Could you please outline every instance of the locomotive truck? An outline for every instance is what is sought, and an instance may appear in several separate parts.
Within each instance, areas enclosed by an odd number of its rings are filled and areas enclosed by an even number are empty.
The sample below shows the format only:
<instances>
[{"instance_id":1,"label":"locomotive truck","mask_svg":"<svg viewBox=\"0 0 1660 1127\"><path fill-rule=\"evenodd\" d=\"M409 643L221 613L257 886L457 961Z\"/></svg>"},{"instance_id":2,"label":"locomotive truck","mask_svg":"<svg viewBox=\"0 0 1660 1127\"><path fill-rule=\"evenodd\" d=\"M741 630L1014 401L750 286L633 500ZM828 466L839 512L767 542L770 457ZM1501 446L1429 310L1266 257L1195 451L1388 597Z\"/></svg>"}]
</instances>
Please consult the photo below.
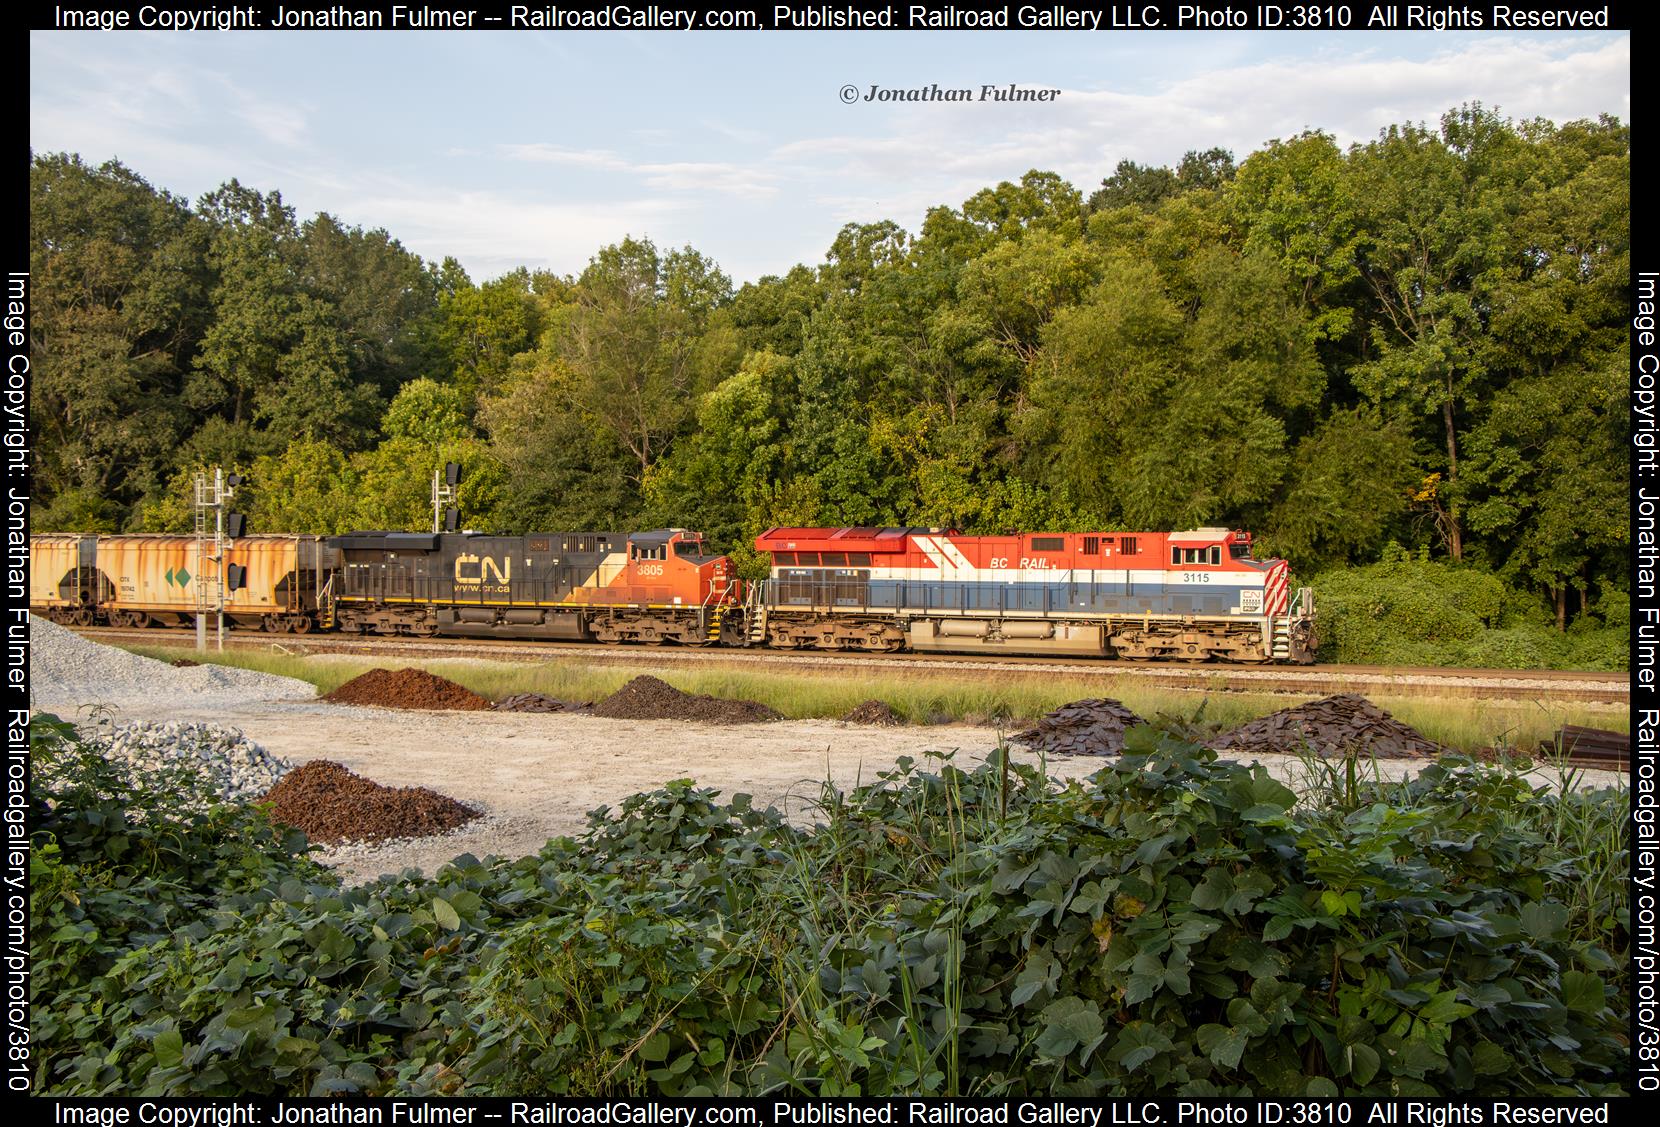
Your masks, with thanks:
<instances>
[{"instance_id":1,"label":"locomotive truck","mask_svg":"<svg viewBox=\"0 0 1660 1127\"><path fill-rule=\"evenodd\" d=\"M710 552L702 534L682 529L524 534L358 532L335 536L242 537L227 543L222 560L206 562L189 536L34 537L30 607L48 618L80 625L172 625L187 623L202 598L202 566L224 575L226 620L233 626L283 632L321 629L385 635L537 638L610 643L753 646L882 652L933 651L1257 662L1312 662L1315 648L1313 597L1308 588L1293 590L1286 561L1253 558L1249 533L1216 528L1173 533L1073 533L965 536L944 528L770 528L755 543L771 559L768 579L746 585L728 557Z\"/></svg>"}]
</instances>

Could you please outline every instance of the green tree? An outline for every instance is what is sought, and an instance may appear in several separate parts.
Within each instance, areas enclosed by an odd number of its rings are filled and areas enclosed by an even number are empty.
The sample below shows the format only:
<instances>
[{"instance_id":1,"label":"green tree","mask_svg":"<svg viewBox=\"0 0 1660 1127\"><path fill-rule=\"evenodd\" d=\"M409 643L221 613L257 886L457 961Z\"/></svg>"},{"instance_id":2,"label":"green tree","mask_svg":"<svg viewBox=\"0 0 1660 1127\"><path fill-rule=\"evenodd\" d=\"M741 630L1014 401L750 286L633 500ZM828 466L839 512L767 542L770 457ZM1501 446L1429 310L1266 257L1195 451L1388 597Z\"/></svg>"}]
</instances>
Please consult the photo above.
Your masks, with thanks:
<instances>
[{"instance_id":1,"label":"green tree","mask_svg":"<svg viewBox=\"0 0 1660 1127\"><path fill-rule=\"evenodd\" d=\"M451 378L471 408L477 399L494 394L508 377L515 356L534 347L542 326L543 310L532 290L533 277L522 268L475 287L454 260L446 260L439 272L437 347L447 361Z\"/></svg>"},{"instance_id":2,"label":"green tree","mask_svg":"<svg viewBox=\"0 0 1660 1127\"><path fill-rule=\"evenodd\" d=\"M420 259L382 229L346 228L328 214L319 214L300 228L301 288L330 305L336 314L351 381L371 384L382 397L390 398L403 382L427 372L439 370L440 354L433 344L438 314L437 284Z\"/></svg>"},{"instance_id":3,"label":"green tree","mask_svg":"<svg viewBox=\"0 0 1660 1127\"><path fill-rule=\"evenodd\" d=\"M402 386L382 417L381 432L385 438L407 439L433 448L458 441L472 434L472 428L465 411L464 397L458 388L423 377L410 381Z\"/></svg>"},{"instance_id":4,"label":"green tree","mask_svg":"<svg viewBox=\"0 0 1660 1127\"><path fill-rule=\"evenodd\" d=\"M170 468L173 453L190 426L190 414L180 400L181 379L202 329L206 281L205 230L180 200L157 190L117 161L91 167L69 154L34 157L30 170L30 264L32 301L29 336L32 364L31 443L36 452L35 495L49 507L55 496L78 491L83 500L63 503L53 521L87 519L105 527Z\"/></svg>"},{"instance_id":5,"label":"green tree","mask_svg":"<svg viewBox=\"0 0 1660 1127\"><path fill-rule=\"evenodd\" d=\"M1245 236L1244 251L1272 254L1288 277L1300 286L1302 299L1320 336L1333 338L1344 336L1350 329L1355 312L1346 291L1359 276L1358 260L1362 236L1359 224L1359 205L1351 196L1354 186L1341 151L1329 134L1311 130L1286 141L1275 140L1245 160L1229 189L1229 204Z\"/></svg>"},{"instance_id":6,"label":"green tree","mask_svg":"<svg viewBox=\"0 0 1660 1127\"><path fill-rule=\"evenodd\" d=\"M1379 311L1370 331L1375 358L1355 368L1356 383L1376 402L1437 421L1444 458L1445 546L1455 561L1464 553L1464 504L1460 446L1469 410L1491 387L1484 346L1494 284L1502 278L1515 218L1523 202L1528 156L1514 130L1477 104L1445 115L1439 132L1415 126L1394 127L1354 156L1354 193L1367 234L1359 268Z\"/></svg>"},{"instance_id":7,"label":"green tree","mask_svg":"<svg viewBox=\"0 0 1660 1127\"><path fill-rule=\"evenodd\" d=\"M1114 171L1089 198L1086 205L1092 213L1126 206L1150 210L1189 190L1207 190L1221 187L1236 175L1232 152L1218 147L1202 151L1189 150L1175 168L1147 166L1127 159L1119 162Z\"/></svg>"},{"instance_id":8,"label":"green tree","mask_svg":"<svg viewBox=\"0 0 1660 1127\"><path fill-rule=\"evenodd\" d=\"M644 483L650 524L690 523L721 545L742 545L765 529L753 527L750 516L763 508L772 488L790 476L793 466L783 420L792 382L790 362L772 353L750 353L737 373L699 399L695 441L678 444L666 458L655 465Z\"/></svg>"},{"instance_id":9,"label":"green tree","mask_svg":"<svg viewBox=\"0 0 1660 1127\"><path fill-rule=\"evenodd\" d=\"M249 516L255 530L307 534L337 534L354 529L353 513L362 494L362 481L344 453L333 445L320 439L300 438L278 454L261 457L249 474Z\"/></svg>"},{"instance_id":10,"label":"green tree","mask_svg":"<svg viewBox=\"0 0 1660 1127\"><path fill-rule=\"evenodd\" d=\"M1101 516L1143 529L1239 521L1262 513L1288 470L1287 421L1316 407L1323 385L1308 326L1274 264L1261 256L1242 259L1215 248L1190 269L1200 295L1196 308L1184 308L1173 301L1152 264L1126 255L1115 259L1087 302L1057 315L1045 335L1043 365L1033 391L1034 411L1026 422L1033 445L1034 470Z\"/></svg>"},{"instance_id":11,"label":"green tree","mask_svg":"<svg viewBox=\"0 0 1660 1127\"><path fill-rule=\"evenodd\" d=\"M1274 504L1262 542L1262 551L1290 559L1300 570L1373 558L1390 540L1402 536L1412 487L1422 478L1421 461L1408 430L1398 423L1385 423L1365 408L1332 413L1296 445L1282 495Z\"/></svg>"},{"instance_id":12,"label":"green tree","mask_svg":"<svg viewBox=\"0 0 1660 1127\"><path fill-rule=\"evenodd\" d=\"M597 420L585 413L575 389L576 378L561 362L533 354L523 357L499 394L481 403L478 421L489 440L489 449L512 484L512 492L499 504L499 518L510 528L560 530L615 530L631 524L641 504L628 453L608 437Z\"/></svg>"},{"instance_id":13,"label":"green tree","mask_svg":"<svg viewBox=\"0 0 1660 1127\"><path fill-rule=\"evenodd\" d=\"M348 346L332 304L304 288L302 273L302 250L293 214L275 191L262 195L233 180L200 200L198 210L212 226L208 258L217 278L210 297L213 319L203 338L188 396L194 407L227 414L233 425L251 418L283 445L303 437L321 439L349 450L368 441L383 404L373 384L353 382L348 362Z\"/></svg>"},{"instance_id":14,"label":"green tree","mask_svg":"<svg viewBox=\"0 0 1660 1127\"><path fill-rule=\"evenodd\" d=\"M579 279L574 305L554 347L573 379L570 387L583 412L638 465L632 476L639 483L691 414L691 398L708 375L702 337L716 308L731 300L730 282L708 259L689 247L661 256L649 240L627 239L598 253Z\"/></svg>"}]
</instances>

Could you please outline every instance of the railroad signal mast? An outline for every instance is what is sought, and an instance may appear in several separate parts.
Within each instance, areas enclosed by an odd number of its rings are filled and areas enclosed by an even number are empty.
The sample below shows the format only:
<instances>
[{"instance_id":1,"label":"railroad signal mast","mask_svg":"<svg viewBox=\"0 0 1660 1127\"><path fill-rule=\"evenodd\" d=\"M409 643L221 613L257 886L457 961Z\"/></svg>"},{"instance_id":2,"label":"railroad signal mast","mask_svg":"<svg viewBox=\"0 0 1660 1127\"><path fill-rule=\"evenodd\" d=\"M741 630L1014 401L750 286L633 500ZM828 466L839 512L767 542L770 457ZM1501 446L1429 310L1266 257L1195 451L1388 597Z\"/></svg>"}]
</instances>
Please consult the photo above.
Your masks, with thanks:
<instances>
[{"instance_id":1,"label":"railroad signal mast","mask_svg":"<svg viewBox=\"0 0 1660 1127\"><path fill-rule=\"evenodd\" d=\"M461 472L459 463L447 462L441 471L434 470L432 486L432 533L437 534L441 530L449 532L457 531L459 511L455 504Z\"/></svg>"},{"instance_id":2,"label":"railroad signal mast","mask_svg":"<svg viewBox=\"0 0 1660 1127\"><path fill-rule=\"evenodd\" d=\"M207 648L207 622L210 615L216 620L216 650L223 651L226 581L223 567L227 544L244 535L245 517L239 513L226 513L227 507L244 478L235 472L227 475L215 466L210 477L206 470L195 474L195 586L197 651L205 652Z\"/></svg>"}]
</instances>

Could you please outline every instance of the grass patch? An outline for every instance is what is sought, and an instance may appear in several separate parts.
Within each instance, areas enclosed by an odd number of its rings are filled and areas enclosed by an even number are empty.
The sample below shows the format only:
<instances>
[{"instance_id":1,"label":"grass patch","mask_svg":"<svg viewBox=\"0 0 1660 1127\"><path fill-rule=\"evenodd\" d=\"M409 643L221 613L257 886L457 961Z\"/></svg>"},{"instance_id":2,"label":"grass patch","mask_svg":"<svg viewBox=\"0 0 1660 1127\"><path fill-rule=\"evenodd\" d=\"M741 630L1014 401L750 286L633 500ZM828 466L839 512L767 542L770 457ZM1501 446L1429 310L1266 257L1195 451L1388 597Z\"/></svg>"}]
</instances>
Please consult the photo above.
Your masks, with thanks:
<instances>
[{"instance_id":1,"label":"grass patch","mask_svg":"<svg viewBox=\"0 0 1660 1127\"><path fill-rule=\"evenodd\" d=\"M309 681L323 694L372 668L419 667L492 699L530 691L572 701L594 701L611 694L633 677L647 672L684 691L724 698L759 701L790 719L838 719L865 700L881 699L909 724L963 723L1010 729L1027 724L1060 705L1085 697L1110 697L1185 738L1202 740L1265 714L1318 697L1314 694L1295 696L1178 689L1149 685L1134 675L1060 676L1050 673L921 671L913 669L882 671L811 669L776 671L713 663L693 668L645 659L631 668L558 656L536 663L294 655L241 649L193 656L194 660L231 665ZM1571 702L1495 700L1448 696L1378 697L1372 700L1431 739L1462 751L1501 746L1530 752L1565 724L1629 731L1629 713ZM135 652L165 661L180 656L177 647L130 647Z\"/></svg>"}]
</instances>

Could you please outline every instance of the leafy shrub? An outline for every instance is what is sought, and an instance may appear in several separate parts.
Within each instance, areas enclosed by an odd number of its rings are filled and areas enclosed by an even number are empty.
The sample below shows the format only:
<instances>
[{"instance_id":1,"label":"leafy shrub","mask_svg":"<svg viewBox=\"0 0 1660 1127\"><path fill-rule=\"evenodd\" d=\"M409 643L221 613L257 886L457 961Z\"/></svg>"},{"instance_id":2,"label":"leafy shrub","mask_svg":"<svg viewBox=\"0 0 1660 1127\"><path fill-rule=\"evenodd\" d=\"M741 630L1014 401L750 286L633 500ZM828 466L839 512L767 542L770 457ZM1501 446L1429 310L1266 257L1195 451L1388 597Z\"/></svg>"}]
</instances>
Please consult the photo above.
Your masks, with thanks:
<instances>
[{"instance_id":1,"label":"leafy shrub","mask_svg":"<svg viewBox=\"0 0 1660 1127\"><path fill-rule=\"evenodd\" d=\"M1378 564L1325 572L1315 578L1322 659L1339 662L1469 667L1623 669L1629 665L1629 632L1616 622L1602 622L1598 616L1582 616L1565 635L1544 617L1534 598L1509 588L1496 576L1477 567L1432 560L1392 545Z\"/></svg>"},{"instance_id":2,"label":"leafy shrub","mask_svg":"<svg viewBox=\"0 0 1660 1127\"><path fill-rule=\"evenodd\" d=\"M871 786L822 793L817 827L801 831L738 795L728 804L684 781L593 814L588 832L513 862L459 859L430 880L405 875L344 892L251 811L213 813L243 832L238 859L203 866L146 845L106 861L113 837L174 833L145 814L104 820L85 790L37 794L59 826L93 826L38 851L37 908L54 926L37 948L37 1001L53 1028L41 1047L41 1088L58 1093L748 1093L1596 1094L1617 1092L1629 1066L1625 807L1618 794L1546 794L1501 769L1446 759L1406 784L1367 783L1343 771L1301 799L1267 775L1148 728L1133 730L1124 759L1067 785L999 759L970 771L903 761ZM142 897L152 903L133 925L113 918ZM196 829L203 851L230 849L228 839ZM72 961L85 950L100 953L94 975ZM211 873L222 889L178 878Z\"/></svg>"}]
</instances>

